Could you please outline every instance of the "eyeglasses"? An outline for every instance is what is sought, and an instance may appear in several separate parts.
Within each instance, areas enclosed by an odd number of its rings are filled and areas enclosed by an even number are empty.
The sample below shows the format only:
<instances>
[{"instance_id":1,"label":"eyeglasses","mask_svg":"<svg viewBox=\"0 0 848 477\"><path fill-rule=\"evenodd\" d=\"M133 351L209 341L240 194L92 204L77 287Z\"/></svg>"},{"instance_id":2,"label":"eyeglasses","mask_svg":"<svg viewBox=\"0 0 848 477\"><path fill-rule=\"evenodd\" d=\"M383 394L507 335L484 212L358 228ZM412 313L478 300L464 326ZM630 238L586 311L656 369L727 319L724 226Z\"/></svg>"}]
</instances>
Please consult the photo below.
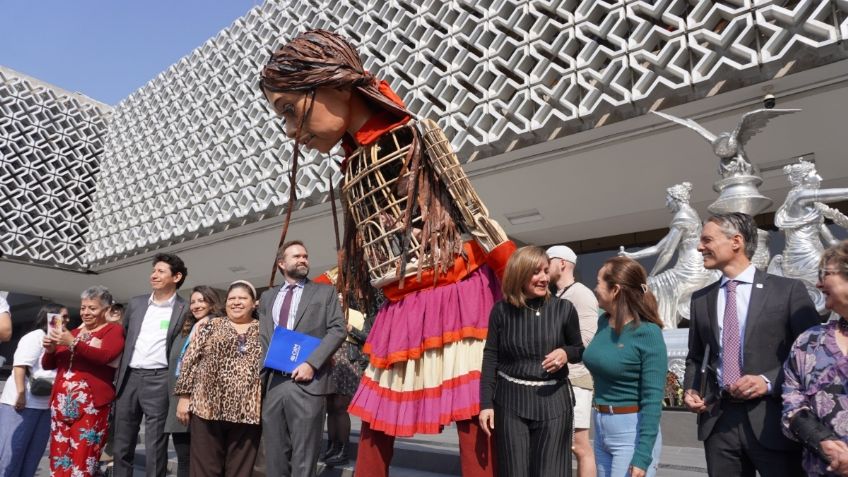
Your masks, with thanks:
<instances>
[{"instance_id":1,"label":"eyeglasses","mask_svg":"<svg viewBox=\"0 0 848 477\"><path fill-rule=\"evenodd\" d=\"M833 275L838 275L843 273L839 270L819 269L818 274L818 281L823 282L826 277Z\"/></svg>"}]
</instances>

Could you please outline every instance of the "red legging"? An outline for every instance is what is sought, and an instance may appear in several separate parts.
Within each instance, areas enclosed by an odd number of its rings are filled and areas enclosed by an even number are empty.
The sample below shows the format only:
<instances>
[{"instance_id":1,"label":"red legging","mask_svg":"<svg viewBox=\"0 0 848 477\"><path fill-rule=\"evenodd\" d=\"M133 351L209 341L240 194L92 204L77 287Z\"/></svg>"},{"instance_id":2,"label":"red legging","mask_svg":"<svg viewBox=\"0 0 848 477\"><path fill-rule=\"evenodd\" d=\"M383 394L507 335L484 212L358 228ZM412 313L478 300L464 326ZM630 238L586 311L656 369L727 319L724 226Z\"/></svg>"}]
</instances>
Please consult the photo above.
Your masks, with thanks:
<instances>
[{"instance_id":1,"label":"red legging","mask_svg":"<svg viewBox=\"0 0 848 477\"><path fill-rule=\"evenodd\" d=\"M463 477L496 477L493 440L486 435L475 418L470 420L457 421L456 424L459 440L461 470ZM367 422L362 422L354 477L388 477L388 471L392 458L395 437L379 431L371 430Z\"/></svg>"}]
</instances>

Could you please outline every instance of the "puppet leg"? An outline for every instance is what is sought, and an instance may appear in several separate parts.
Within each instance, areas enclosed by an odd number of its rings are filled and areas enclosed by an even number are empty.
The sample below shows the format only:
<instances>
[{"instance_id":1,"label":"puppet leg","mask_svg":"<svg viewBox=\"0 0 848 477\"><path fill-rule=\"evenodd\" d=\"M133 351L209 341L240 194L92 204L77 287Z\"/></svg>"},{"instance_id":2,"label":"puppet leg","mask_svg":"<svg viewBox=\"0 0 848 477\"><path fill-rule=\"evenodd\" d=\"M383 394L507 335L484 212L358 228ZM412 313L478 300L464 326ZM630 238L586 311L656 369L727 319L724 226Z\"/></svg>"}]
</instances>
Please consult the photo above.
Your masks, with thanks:
<instances>
[{"instance_id":1,"label":"puppet leg","mask_svg":"<svg viewBox=\"0 0 848 477\"><path fill-rule=\"evenodd\" d=\"M380 431L372 430L367 422L363 421L361 427L354 477L388 477L389 466L391 462L393 455L395 437Z\"/></svg>"},{"instance_id":2,"label":"puppet leg","mask_svg":"<svg viewBox=\"0 0 848 477\"><path fill-rule=\"evenodd\" d=\"M456 422L459 439L461 470L463 477L496 477L494 444L493 440L484 433L476 418Z\"/></svg>"}]
</instances>

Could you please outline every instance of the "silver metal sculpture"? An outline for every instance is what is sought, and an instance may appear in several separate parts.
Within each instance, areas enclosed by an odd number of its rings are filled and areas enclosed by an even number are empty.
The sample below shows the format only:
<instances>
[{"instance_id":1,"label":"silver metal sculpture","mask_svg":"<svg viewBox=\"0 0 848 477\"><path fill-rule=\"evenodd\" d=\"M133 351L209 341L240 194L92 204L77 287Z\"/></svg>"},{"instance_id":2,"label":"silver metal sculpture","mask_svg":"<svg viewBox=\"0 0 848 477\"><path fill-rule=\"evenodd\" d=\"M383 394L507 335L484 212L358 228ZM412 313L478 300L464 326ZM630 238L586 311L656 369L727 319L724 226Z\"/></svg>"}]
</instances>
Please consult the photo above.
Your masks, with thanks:
<instances>
[{"instance_id":1,"label":"silver metal sculpture","mask_svg":"<svg viewBox=\"0 0 848 477\"><path fill-rule=\"evenodd\" d=\"M772 200L760 194L758 188L762 183L762 179L757 175L758 171L748 159L743 146L767 125L770 119L782 115L801 111L798 109L760 109L743 114L733 131L714 134L693 120L680 118L654 110L654 113L666 119L694 130L711 144L715 156L720 158L719 172L721 179L714 184L714 190L719 193L719 198L707 208L713 213L730 212L743 212L751 215L755 215L765 210L772 204Z\"/></svg>"},{"instance_id":2,"label":"silver metal sculpture","mask_svg":"<svg viewBox=\"0 0 848 477\"><path fill-rule=\"evenodd\" d=\"M848 199L848 188L820 189L821 178L818 174L814 163L802 159L797 163L785 166L784 171L792 187L775 215L774 223L785 235L785 247L782 253L775 256L767 269L771 273L801 280L805 285L819 312L825 313L824 298L816 286L820 258L825 248L838 242L824 223L824 218L829 218L843 227L848 228L848 217L836 210L826 206L825 203Z\"/></svg>"},{"instance_id":3,"label":"silver metal sculpture","mask_svg":"<svg viewBox=\"0 0 848 477\"><path fill-rule=\"evenodd\" d=\"M721 132L717 136L690 118L684 119L657 111L653 112L659 116L687 127L697 132L712 145L713 151L721 160L719 171L722 178L751 175L757 173L754 167L748 159L744 150L744 145L767 125L770 119L782 115L800 111L800 109L767 109L763 108L746 113L741 117L736 127L731 132Z\"/></svg>"},{"instance_id":4,"label":"silver metal sculpture","mask_svg":"<svg viewBox=\"0 0 848 477\"><path fill-rule=\"evenodd\" d=\"M653 256L658 257L648 279L648 286L657 297L660 315L666 329L676 328L681 318L689 318L690 299L693 292L715 281L720 276L719 272L704 269L702 254L697 250L702 228L702 224L697 212L689 204L690 194L692 186L688 181L667 188L666 205L674 214L668 234L655 245L636 252L626 252L621 246L619 255L637 259ZM676 251L678 259L672 268L667 268Z\"/></svg>"},{"instance_id":5,"label":"silver metal sculpture","mask_svg":"<svg viewBox=\"0 0 848 477\"><path fill-rule=\"evenodd\" d=\"M732 131L714 134L693 120L680 118L654 110L654 113L666 119L687 127L697 132L712 145L714 154L720 158L719 174L722 178L714 183L713 188L719 195L716 201L707 207L713 213L741 212L754 216L764 211L772 204L772 200L762 195L758 189L762 181L755 166L749 161L744 150L744 145L767 125L771 118L800 111L800 109L772 109L764 108L745 113ZM766 270L769 262L768 240L769 232L758 228L758 244L752 261L759 270Z\"/></svg>"}]
</instances>

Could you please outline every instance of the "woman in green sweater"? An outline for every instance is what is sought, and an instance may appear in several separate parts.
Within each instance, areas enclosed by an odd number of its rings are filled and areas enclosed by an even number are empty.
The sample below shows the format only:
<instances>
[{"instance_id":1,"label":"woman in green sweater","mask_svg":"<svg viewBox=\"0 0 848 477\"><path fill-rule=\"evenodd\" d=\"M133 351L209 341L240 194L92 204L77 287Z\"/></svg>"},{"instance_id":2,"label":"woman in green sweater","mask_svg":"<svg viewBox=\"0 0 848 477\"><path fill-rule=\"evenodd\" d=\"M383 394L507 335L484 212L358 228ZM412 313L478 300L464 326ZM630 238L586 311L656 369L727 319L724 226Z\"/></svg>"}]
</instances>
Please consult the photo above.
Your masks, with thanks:
<instances>
[{"instance_id":1,"label":"woman in green sweater","mask_svg":"<svg viewBox=\"0 0 848 477\"><path fill-rule=\"evenodd\" d=\"M664 387L667 369L667 353L661 330L663 326L658 314L656 298L647 288L647 275L643 267L633 259L622 257L608 259L598 272L598 284L595 290L600 306L607 311L599 320L597 333L583 355L584 363L591 373L595 384L593 419L595 430L594 448L598 477L653 477L656 473L661 447L661 438L659 428Z\"/></svg>"}]
</instances>

